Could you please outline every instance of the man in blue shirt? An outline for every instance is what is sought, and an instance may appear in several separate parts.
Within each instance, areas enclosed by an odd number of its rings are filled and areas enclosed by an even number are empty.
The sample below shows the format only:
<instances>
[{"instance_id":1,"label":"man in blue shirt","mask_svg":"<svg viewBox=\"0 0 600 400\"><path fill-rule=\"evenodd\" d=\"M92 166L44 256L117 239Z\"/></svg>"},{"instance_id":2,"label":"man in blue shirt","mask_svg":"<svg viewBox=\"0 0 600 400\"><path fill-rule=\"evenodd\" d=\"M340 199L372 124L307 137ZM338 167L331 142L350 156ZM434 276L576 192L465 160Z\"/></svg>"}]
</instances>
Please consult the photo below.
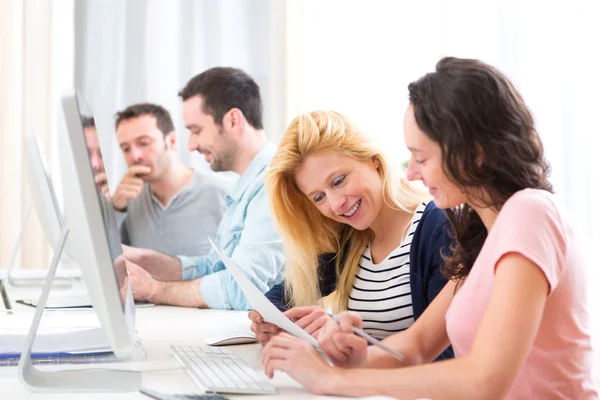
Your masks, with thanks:
<instances>
[{"instance_id":1,"label":"man in blue shirt","mask_svg":"<svg viewBox=\"0 0 600 400\"><path fill-rule=\"evenodd\" d=\"M214 171L235 171L241 176L233 189L226 197L227 208L218 228L215 243L218 248L237 262L257 287L265 292L282 280L284 260L283 247L271 216L264 184L266 169L275 151L275 146L268 141L263 131L262 114L262 104L258 85L246 74L237 68L211 68L191 79L179 94L183 101L183 111L186 128L190 131L188 149L202 153ZM173 257L147 249L140 249L124 246L124 254L128 261L129 278L135 298L155 303L192 307L227 309L250 309L251 305L214 250L199 257Z\"/></svg>"}]
</instances>

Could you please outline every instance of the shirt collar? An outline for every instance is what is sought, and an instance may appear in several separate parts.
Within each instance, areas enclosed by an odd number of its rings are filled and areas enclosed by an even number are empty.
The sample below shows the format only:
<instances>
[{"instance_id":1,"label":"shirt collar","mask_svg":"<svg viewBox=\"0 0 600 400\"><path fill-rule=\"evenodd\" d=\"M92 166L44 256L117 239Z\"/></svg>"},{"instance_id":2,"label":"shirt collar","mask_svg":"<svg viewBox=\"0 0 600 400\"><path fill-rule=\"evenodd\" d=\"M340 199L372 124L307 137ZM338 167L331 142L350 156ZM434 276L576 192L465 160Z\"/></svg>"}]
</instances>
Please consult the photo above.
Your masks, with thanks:
<instances>
[{"instance_id":1,"label":"shirt collar","mask_svg":"<svg viewBox=\"0 0 600 400\"><path fill-rule=\"evenodd\" d=\"M269 142L257 153L242 176L238 180L233 189L228 195L229 201L238 202L246 191L253 185L256 179L267 167L275 153L276 149L275 145Z\"/></svg>"}]
</instances>

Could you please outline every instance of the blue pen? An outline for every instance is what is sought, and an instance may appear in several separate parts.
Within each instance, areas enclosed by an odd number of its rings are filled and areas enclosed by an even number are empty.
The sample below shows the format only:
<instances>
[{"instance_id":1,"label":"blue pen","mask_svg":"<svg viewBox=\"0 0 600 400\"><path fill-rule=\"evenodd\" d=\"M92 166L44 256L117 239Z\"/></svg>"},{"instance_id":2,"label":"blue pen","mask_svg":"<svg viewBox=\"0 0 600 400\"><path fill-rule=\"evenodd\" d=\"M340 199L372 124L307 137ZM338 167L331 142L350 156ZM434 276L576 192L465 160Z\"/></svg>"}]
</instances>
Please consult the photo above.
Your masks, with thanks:
<instances>
[{"instance_id":1,"label":"blue pen","mask_svg":"<svg viewBox=\"0 0 600 400\"><path fill-rule=\"evenodd\" d=\"M380 348L402 362L404 360L404 356L398 353L393 349L370 335L359 328L352 326L353 333L365 339L370 343ZM331 318L339 324L339 317L331 313L329 314Z\"/></svg>"}]
</instances>

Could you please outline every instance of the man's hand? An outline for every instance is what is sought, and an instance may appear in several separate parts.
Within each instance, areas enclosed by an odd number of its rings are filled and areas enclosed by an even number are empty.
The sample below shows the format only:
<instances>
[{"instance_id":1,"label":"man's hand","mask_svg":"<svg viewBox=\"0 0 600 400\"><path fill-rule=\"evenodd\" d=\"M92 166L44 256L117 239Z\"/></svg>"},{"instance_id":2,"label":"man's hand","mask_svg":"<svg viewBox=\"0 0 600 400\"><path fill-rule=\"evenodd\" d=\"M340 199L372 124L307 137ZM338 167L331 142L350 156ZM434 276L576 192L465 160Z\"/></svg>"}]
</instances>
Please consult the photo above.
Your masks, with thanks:
<instances>
[{"instance_id":1,"label":"man's hand","mask_svg":"<svg viewBox=\"0 0 600 400\"><path fill-rule=\"evenodd\" d=\"M162 284L166 281L182 281L182 271L180 259L149 249L132 247L127 245L122 244L123 255L126 259L147 271L148 273Z\"/></svg>"},{"instance_id":2,"label":"man's hand","mask_svg":"<svg viewBox=\"0 0 600 400\"><path fill-rule=\"evenodd\" d=\"M155 294L158 290L160 282L154 280L148 272L139 266L127 260L126 263L128 274L128 279L130 283L134 299L137 300L153 301Z\"/></svg>"},{"instance_id":3,"label":"man's hand","mask_svg":"<svg viewBox=\"0 0 600 400\"><path fill-rule=\"evenodd\" d=\"M143 268L144 268L144 258L150 258L154 252L153 250L149 249L133 247L123 244L122 245L123 256L129 261Z\"/></svg>"},{"instance_id":4,"label":"man's hand","mask_svg":"<svg viewBox=\"0 0 600 400\"><path fill-rule=\"evenodd\" d=\"M139 176L149 174L152 170L151 168L145 165L132 165L129 169L118 186L112 198L113 207L120 212L125 209L129 200L133 200L139 196L143 188L144 182Z\"/></svg>"}]
</instances>

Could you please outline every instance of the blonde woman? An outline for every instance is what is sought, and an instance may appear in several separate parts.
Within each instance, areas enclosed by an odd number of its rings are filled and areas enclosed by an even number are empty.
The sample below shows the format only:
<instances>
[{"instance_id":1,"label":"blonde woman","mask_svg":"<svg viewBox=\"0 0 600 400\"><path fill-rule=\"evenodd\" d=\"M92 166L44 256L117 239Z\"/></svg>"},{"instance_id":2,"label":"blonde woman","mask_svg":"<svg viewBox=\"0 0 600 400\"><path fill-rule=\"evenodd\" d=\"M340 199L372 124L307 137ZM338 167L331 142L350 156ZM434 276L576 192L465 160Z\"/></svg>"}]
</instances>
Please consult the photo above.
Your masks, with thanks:
<instances>
[{"instance_id":1,"label":"blonde woman","mask_svg":"<svg viewBox=\"0 0 600 400\"><path fill-rule=\"evenodd\" d=\"M336 112L316 111L298 116L288 128L270 165L267 177L267 186L273 215L278 225L286 252L285 281L267 293L267 297L282 310L294 307L285 313L314 337L329 318L319 306L330 307L336 312L350 310L360 314L366 331L379 338L407 329L417 319L447 282L441 274L442 252L448 253L450 240L447 235L447 220L442 211L437 209L422 186L411 183L401 174L401 168L393 169L378 146L365 135L346 117ZM277 331L276 327L263 321L257 311L251 311L252 329L264 346ZM453 355L449 350L444 356Z\"/></svg>"}]
</instances>

